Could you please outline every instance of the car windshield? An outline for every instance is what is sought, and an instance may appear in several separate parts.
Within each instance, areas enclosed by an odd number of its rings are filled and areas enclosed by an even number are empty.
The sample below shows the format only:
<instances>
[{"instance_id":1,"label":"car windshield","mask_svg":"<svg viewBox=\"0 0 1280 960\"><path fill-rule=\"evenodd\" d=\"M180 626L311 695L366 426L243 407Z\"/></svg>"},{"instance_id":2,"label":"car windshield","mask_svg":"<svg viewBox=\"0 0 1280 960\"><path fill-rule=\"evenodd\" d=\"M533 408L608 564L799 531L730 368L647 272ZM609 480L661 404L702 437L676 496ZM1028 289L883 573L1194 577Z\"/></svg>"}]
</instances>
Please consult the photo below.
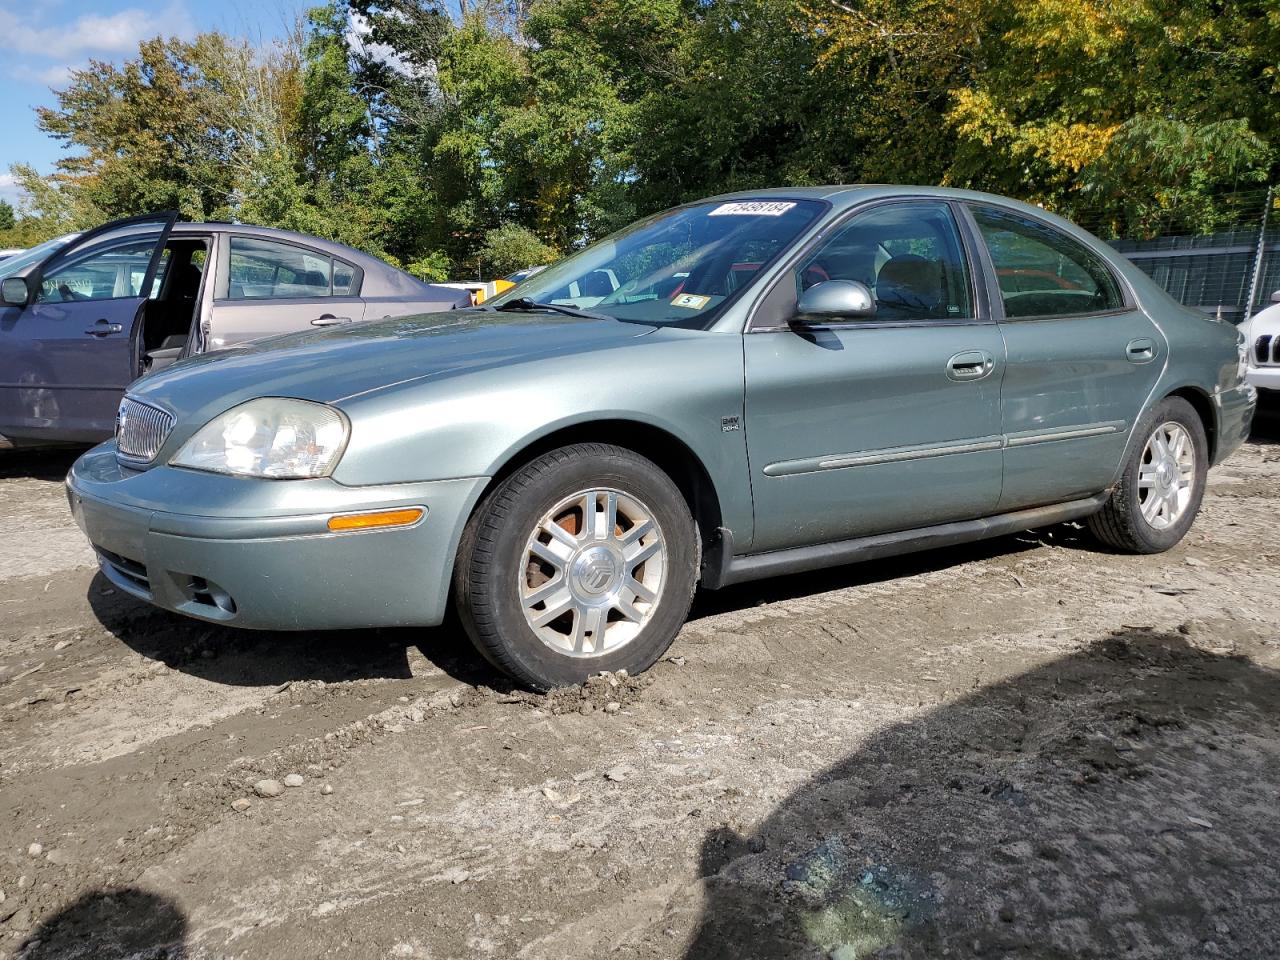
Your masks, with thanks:
<instances>
[{"instance_id":1,"label":"car windshield","mask_svg":"<svg viewBox=\"0 0 1280 960\"><path fill-rule=\"evenodd\" d=\"M516 288L488 302L486 306L515 308L523 301L571 307L628 321L704 327L756 274L789 247L819 215L826 205L814 200L748 199L700 203L678 208L641 221L524 280Z\"/></svg>"},{"instance_id":2,"label":"car windshield","mask_svg":"<svg viewBox=\"0 0 1280 960\"><path fill-rule=\"evenodd\" d=\"M6 259L0 262L0 279L23 273L27 268L42 261L75 239L79 235L74 233L49 240L30 249Z\"/></svg>"}]
</instances>

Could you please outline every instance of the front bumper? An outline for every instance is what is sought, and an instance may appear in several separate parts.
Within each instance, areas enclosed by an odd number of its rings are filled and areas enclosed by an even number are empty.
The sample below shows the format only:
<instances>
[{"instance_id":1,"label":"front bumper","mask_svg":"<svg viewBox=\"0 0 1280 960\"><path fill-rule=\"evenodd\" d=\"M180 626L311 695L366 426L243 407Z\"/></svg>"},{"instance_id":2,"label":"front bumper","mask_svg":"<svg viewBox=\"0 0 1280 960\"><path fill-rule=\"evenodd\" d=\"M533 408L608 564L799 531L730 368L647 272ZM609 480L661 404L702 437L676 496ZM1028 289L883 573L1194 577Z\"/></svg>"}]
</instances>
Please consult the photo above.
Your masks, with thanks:
<instances>
[{"instance_id":1,"label":"front bumper","mask_svg":"<svg viewBox=\"0 0 1280 960\"><path fill-rule=\"evenodd\" d=\"M1222 462L1248 439L1257 405L1257 389L1249 381L1225 390L1221 390L1214 395L1214 402L1217 409L1218 433L1214 459L1215 464Z\"/></svg>"},{"instance_id":2,"label":"front bumper","mask_svg":"<svg viewBox=\"0 0 1280 960\"><path fill-rule=\"evenodd\" d=\"M1261 367L1252 365L1247 368L1246 378L1247 382L1258 389L1280 390L1280 366L1271 366Z\"/></svg>"},{"instance_id":3,"label":"front bumper","mask_svg":"<svg viewBox=\"0 0 1280 960\"><path fill-rule=\"evenodd\" d=\"M346 487L329 479L292 481L245 479L161 466L139 473L121 469L110 441L79 458L66 479L72 514L96 550L102 572L118 589L160 607L202 619L246 628L289 630L438 625L444 617L454 557L463 526L486 483L485 477L368 487ZM413 526L344 533L329 533L326 522L335 514L422 506L426 516Z\"/></svg>"}]
</instances>

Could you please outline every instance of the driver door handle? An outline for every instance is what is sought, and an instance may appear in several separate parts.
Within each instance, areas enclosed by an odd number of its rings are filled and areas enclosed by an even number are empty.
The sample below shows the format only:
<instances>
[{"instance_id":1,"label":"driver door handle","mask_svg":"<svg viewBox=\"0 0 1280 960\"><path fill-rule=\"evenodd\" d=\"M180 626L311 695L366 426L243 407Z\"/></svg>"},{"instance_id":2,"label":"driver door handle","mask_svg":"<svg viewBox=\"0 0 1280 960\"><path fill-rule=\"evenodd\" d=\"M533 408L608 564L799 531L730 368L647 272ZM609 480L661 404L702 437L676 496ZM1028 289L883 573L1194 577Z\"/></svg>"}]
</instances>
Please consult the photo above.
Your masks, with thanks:
<instances>
[{"instance_id":1,"label":"driver door handle","mask_svg":"<svg viewBox=\"0 0 1280 960\"><path fill-rule=\"evenodd\" d=\"M87 334L97 337L104 337L113 334L117 334L123 332L123 326L118 323L109 323L104 319L100 319L91 327L83 331Z\"/></svg>"},{"instance_id":2,"label":"driver door handle","mask_svg":"<svg viewBox=\"0 0 1280 960\"><path fill-rule=\"evenodd\" d=\"M311 325L319 327L349 323L351 322L351 317L340 317L326 313L310 321Z\"/></svg>"}]
</instances>

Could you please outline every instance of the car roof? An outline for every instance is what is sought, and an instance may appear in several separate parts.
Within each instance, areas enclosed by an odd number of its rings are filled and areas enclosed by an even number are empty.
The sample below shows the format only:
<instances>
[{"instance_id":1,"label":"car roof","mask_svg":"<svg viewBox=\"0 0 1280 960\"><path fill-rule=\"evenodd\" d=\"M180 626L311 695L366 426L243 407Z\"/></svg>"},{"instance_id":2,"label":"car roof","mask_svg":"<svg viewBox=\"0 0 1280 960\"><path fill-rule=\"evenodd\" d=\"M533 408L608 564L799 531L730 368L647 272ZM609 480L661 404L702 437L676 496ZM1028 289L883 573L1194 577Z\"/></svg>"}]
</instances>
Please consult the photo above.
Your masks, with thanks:
<instances>
[{"instance_id":1,"label":"car roof","mask_svg":"<svg viewBox=\"0 0 1280 960\"><path fill-rule=\"evenodd\" d=\"M782 187L743 191L708 198L708 201L783 199L817 200L830 203L836 214L868 200L884 198L932 198L986 203L1020 211L1047 222L1089 244L1107 246L1103 242L1074 223L1037 205L986 192L932 185L866 184L848 184L796 187Z\"/></svg>"},{"instance_id":2,"label":"car roof","mask_svg":"<svg viewBox=\"0 0 1280 960\"><path fill-rule=\"evenodd\" d=\"M174 224L173 232L178 234L220 232L269 239L274 239L306 246L349 259L357 258L381 262L367 254L338 242L314 236L277 228L242 224L226 221L193 222L179 221Z\"/></svg>"},{"instance_id":3,"label":"car roof","mask_svg":"<svg viewBox=\"0 0 1280 960\"><path fill-rule=\"evenodd\" d=\"M360 267L364 274L361 295L365 297L393 297L411 295L436 294L445 300L444 293L438 286L426 283L376 257L335 241L283 229L243 224L226 221L196 222L179 221L175 223L172 231L174 235L218 233L232 233L243 236L281 241L298 245L339 258Z\"/></svg>"},{"instance_id":4,"label":"car roof","mask_svg":"<svg viewBox=\"0 0 1280 960\"><path fill-rule=\"evenodd\" d=\"M807 199L827 201L838 209L879 196L896 197L906 196L991 202L1033 211L1044 217L1047 212L1038 207L998 195L977 191L932 185L892 184L861 183L768 188L738 191L709 198L709 200L785 199Z\"/></svg>"}]
</instances>

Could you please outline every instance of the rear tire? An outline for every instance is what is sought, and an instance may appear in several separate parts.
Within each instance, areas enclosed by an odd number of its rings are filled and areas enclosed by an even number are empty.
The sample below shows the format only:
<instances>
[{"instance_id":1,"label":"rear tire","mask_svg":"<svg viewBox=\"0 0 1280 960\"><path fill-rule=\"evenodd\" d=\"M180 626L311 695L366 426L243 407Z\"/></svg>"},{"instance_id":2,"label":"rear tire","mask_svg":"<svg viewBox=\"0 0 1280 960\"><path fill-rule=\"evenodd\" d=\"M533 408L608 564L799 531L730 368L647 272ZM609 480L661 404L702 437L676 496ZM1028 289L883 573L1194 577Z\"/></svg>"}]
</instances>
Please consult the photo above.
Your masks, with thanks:
<instances>
[{"instance_id":1,"label":"rear tire","mask_svg":"<svg viewBox=\"0 0 1280 960\"><path fill-rule=\"evenodd\" d=\"M670 478L651 461L625 448L597 443L581 443L553 450L516 471L486 496L464 530L454 575L454 596L460 620L481 655L525 686L540 690L579 683L598 672L624 669L633 674L649 668L668 648L686 619L696 582L697 531L684 498Z\"/></svg>"},{"instance_id":2,"label":"rear tire","mask_svg":"<svg viewBox=\"0 0 1280 960\"><path fill-rule=\"evenodd\" d=\"M1089 529L1101 542L1117 550L1146 554L1163 552L1177 544L1191 527L1202 503L1208 467L1208 446L1203 424L1192 405L1180 397L1168 397L1143 416L1134 435L1136 439L1120 481L1102 510L1088 519Z\"/></svg>"}]
</instances>

